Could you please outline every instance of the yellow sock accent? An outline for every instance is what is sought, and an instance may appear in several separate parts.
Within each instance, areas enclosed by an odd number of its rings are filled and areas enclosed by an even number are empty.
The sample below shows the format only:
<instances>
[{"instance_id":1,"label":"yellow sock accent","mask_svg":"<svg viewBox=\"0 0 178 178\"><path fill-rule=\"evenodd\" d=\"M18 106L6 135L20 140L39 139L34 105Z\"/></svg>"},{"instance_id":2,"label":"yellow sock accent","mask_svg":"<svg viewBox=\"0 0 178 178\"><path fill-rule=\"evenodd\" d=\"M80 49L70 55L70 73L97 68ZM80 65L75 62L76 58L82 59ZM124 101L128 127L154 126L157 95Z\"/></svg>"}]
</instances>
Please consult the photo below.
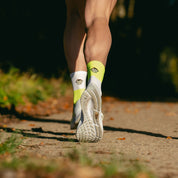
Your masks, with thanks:
<instances>
[{"instance_id":1,"label":"yellow sock accent","mask_svg":"<svg viewBox=\"0 0 178 178\"><path fill-rule=\"evenodd\" d=\"M73 100L74 104L79 100L81 96L85 89L77 89L79 90L74 90L74 95Z\"/></svg>"},{"instance_id":2,"label":"yellow sock accent","mask_svg":"<svg viewBox=\"0 0 178 178\"><path fill-rule=\"evenodd\" d=\"M91 78L89 77L94 76L102 82L103 80L104 75L105 71L105 67L101 62L97 61L91 61L87 64L88 74L88 78Z\"/></svg>"}]
</instances>

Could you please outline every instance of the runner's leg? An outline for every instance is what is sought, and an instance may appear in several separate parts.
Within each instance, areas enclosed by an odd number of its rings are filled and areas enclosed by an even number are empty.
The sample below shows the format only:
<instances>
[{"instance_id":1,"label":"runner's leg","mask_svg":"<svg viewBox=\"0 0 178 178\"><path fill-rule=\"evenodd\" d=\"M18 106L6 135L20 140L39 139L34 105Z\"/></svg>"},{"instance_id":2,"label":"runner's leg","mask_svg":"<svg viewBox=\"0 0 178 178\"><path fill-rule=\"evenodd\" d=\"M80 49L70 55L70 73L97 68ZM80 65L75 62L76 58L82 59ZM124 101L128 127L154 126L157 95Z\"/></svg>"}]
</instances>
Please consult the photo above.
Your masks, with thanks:
<instances>
[{"instance_id":1,"label":"runner's leg","mask_svg":"<svg viewBox=\"0 0 178 178\"><path fill-rule=\"evenodd\" d=\"M79 141L84 142L97 142L102 139L103 135L103 117L101 103L102 103L101 96L101 85L104 75L106 62L108 54L110 49L111 43L111 35L110 30L108 25L111 12L117 0L86 0L85 9L85 17L86 31L87 35L86 36L84 52L87 65L89 79L89 83L86 90L83 93L81 97L81 107L83 115L83 120L80 120L79 124L77 128L76 136Z\"/></svg>"},{"instance_id":2,"label":"runner's leg","mask_svg":"<svg viewBox=\"0 0 178 178\"><path fill-rule=\"evenodd\" d=\"M81 109L80 98L82 94L86 87L86 80L87 74L86 63L83 51L85 38L86 34L85 34L84 11L85 1L77 0L66 0L67 13L66 26L64 34L64 47L66 59L67 61L71 79L73 87L74 94L73 101L74 104L73 109L73 114L71 122L71 129L77 128L76 127L81 117Z\"/></svg>"},{"instance_id":3,"label":"runner's leg","mask_svg":"<svg viewBox=\"0 0 178 178\"><path fill-rule=\"evenodd\" d=\"M76 71L87 71L86 66L86 64L83 51L85 38L86 34L85 33L85 24L83 14L84 14L84 10L85 2L80 0L66 0L67 14L66 25L64 33L64 49L67 62L70 73L72 73Z\"/></svg>"},{"instance_id":4,"label":"runner's leg","mask_svg":"<svg viewBox=\"0 0 178 178\"><path fill-rule=\"evenodd\" d=\"M87 32L87 36L86 37L84 55L85 53L85 59L87 63L88 73L90 80L89 82L93 82L96 83L97 87L101 88L101 84L104 76L106 62L111 45L111 35L109 27L109 21L111 13L117 1L118 0L86 0L85 11L85 20Z\"/></svg>"}]
</instances>

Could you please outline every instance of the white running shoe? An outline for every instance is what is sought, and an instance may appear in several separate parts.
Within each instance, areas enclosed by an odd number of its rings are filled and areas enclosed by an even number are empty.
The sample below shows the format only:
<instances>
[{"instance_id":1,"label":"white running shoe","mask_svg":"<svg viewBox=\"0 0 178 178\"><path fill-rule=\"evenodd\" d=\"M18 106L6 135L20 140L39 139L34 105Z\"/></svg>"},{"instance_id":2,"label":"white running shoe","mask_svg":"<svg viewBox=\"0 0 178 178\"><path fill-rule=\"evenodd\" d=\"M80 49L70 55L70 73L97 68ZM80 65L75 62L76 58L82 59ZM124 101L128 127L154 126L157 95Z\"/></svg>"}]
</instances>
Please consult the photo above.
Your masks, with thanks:
<instances>
[{"instance_id":1,"label":"white running shoe","mask_svg":"<svg viewBox=\"0 0 178 178\"><path fill-rule=\"evenodd\" d=\"M102 139L103 135L103 115L101 110L102 108L102 102L101 97L99 93L100 93L98 89L93 83L89 84L87 88L83 93L80 100L81 104L82 113L81 117L82 116L77 128L76 136L79 141L82 142L97 142Z\"/></svg>"},{"instance_id":2,"label":"white running shoe","mask_svg":"<svg viewBox=\"0 0 178 178\"><path fill-rule=\"evenodd\" d=\"M73 113L70 126L71 126L71 129L76 129L81 118L81 106L80 99L76 102L77 103L73 105Z\"/></svg>"}]
</instances>

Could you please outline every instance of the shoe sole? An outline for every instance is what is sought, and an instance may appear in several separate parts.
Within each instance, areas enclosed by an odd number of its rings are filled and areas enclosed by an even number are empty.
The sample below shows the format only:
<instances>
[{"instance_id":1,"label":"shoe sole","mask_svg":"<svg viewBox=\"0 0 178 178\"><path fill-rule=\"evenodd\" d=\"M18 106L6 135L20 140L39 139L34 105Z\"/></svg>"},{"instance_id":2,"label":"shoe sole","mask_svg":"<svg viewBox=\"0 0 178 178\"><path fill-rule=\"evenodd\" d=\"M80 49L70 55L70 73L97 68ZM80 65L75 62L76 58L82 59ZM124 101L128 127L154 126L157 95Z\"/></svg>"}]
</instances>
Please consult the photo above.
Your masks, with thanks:
<instances>
[{"instance_id":1,"label":"shoe sole","mask_svg":"<svg viewBox=\"0 0 178 178\"><path fill-rule=\"evenodd\" d=\"M84 92L82 95L81 100L81 107L83 114L84 117L82 118L84 119L82 125L78 128L77 129L76 135L77 139L81 142L97 142L102 139L103 133L103 126L100 124L99 119L101 119L100 116L98 117L99 112L95 112L98 111L102 112L100 107L101 105L101 100L100 96L98 96L96 89L92 86L89 86ZM87 106L90 99L92 99L93 103L94 111L93 117L94 116L91 120L87 112Z\"/></svg>"}]
</instances>

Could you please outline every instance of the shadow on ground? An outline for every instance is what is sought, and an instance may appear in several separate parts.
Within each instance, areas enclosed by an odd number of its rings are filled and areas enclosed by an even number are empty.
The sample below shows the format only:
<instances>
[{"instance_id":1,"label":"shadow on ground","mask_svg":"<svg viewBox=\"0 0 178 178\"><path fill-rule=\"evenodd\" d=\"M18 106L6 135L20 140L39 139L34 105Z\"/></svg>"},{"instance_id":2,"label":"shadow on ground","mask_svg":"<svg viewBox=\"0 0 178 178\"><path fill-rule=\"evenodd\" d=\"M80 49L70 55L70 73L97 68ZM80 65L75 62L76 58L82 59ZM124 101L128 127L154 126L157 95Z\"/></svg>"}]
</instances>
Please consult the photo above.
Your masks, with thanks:
<instances>
[{"instance_id":1,"label":"shadow on ground","mask_svg":"<svg viewBox=\"0 0 178 178\"><path fill-rule=\"evenodd\" d=\"M61 136L63 135L70 136L74 135L74 133L63 132L59 132L45 131L40 127L41 128L32 128L31 130L19 129L18 129L14 131L13 130L12 128L8 128L0 127L0 129L4 130L6 132L15 132L21 134L26 137L30 137L46 139L53 139L61 141L76 142L77 142L77 140L72 138L54 137L50 137L38 135L41 134L45 134L43 133L49 134ZM7 115L11 117L14 117L14 115L16 119L30 121L37 122L41 122L65 124L70 124L70 121L62 120L58 120L47 118L49 119L43 118L33 117L31 116L19 113L14 110L9 110L6 108L0 108L0 111L1 115ZM145 135L155 137L164 138L168 138L168 136L159 133L155 133L146 131L137 130L125 128L119 128L108 126L104 126L104 130L106 131L121 132L133 133ZM178 137L173 137L169 136L170 137L173 139L178 139ZM33 133L26 133L28 132L35 132ZM38 133L40 134L37 134Z\"/></svg>"},{"instance_id":2,"label":"shadow on ground","mask_svg":"<svg viewBox=\"0 0 178 178\"><path fill-rule=\"evenodd\" d=\"M15 129L15 130L12 128L8 127L4 128L5 127L0 127L0 129L6 131L4 132L13 133L20 134L24 136L25 137L36 138L45 139L49 139L61 141L66 142L78 142L77 139L70 138L58 137L52 137L44 136L37 134L36 132L40 133L47 133L55 135L62 135L60 136L64 135L68 136L69 135L75 135L71 133L62 132L58 132L54 133L56 132L46 131L36 131L39 130L43 130L40 128L32 128L31 130L21 129ZM29 132L34 132L36 133L28 133Z\"/></svg>"},{"instance_id":3,"label":"shadow on ground","mask_svg":"<svg viewBox=\"0 0 178 178\"><path fill-rule=\"evenodd\" d=\"M162 134L149 132L145 131L140 131L132 129L122 128L117 128L108 126L104 126L104 130L111 131L125 132L132 133L141 134L149 136L157 137L162 138L168 138L168 136ZM178 139L178 137L170 137L173 139Z\"/></svg>"}]
</instances>

